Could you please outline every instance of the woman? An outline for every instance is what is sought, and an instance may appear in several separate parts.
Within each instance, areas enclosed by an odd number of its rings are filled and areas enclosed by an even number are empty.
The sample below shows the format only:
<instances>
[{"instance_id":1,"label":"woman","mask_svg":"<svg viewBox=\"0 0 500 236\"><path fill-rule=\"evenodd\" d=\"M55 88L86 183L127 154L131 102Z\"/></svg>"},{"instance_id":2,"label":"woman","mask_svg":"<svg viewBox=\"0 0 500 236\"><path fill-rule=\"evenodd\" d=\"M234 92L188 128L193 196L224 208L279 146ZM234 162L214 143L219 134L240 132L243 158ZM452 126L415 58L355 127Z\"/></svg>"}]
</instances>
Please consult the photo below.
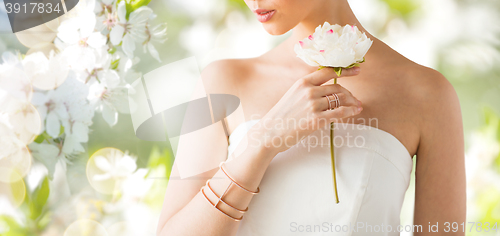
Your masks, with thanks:
<instances>
[{"instance_id":1,"label":"woman","mask_svg":"<svg viewBox=\"0 0 500 236\"><path fill-rule=\"evenodd\" d=\"M208 66L201 74L207 93L233 94L239 98L244 115L231 114L225 119L230 147L223 132L213 135L208 142L212 149L204 158L220 159L222 155L230 155L245 135L249 145L242 148L236 158L228 160L220 167L179 182L179 170L174 163L158 228L158 235L337 235L399 235L398 228L400 210L413 164L411 157L417 156L414 225L410 230L419 235L430 231L453 232L450 227L454 223L459 225L465 221L465 180L463 136L461 114L458 98L452 86L440 73L410 61L367 32L367 36L374 41L361 66L343 71L337 85L332 84L332 79L337 77L332 68L316 69L297 58L293 49L296 43L314 32L315 27L324 23L356 25L361 31L366 32L356 18L346 0L246 0L246 4L252 10L267 32L273 35L281 35L293 29L292 36L272 50L257 58L217 61ZM336 205L330 159L330 147L307 139L314 136L318 141L327 136L329 122L338 123L334 133L340 137L356 136L363 138L361 146L335 145L337 166L337 186L340 203ZM340 107L330 110L327 96L334 94L339 97ZM279 123L288 120L300 121L293 126L284 126ZM375 119L375 123L363 122Z\"/></svg>"}]
</instances>

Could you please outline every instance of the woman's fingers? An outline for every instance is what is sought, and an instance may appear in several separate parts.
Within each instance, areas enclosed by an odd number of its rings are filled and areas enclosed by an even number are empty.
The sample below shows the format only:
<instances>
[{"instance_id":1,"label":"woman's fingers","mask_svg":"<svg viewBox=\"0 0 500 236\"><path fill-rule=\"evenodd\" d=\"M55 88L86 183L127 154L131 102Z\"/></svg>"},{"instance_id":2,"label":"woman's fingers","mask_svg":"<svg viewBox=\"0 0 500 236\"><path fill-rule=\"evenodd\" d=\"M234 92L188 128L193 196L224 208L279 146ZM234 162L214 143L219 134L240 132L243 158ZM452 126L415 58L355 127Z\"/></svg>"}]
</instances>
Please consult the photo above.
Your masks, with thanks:
<instances>
[{"instance_id":1,"label":"woman's fingers","mask_svg":"<svg viewBox=\"0 0 500 236\"><path fill-rule=\"evenodd\" d=\"M345 106L359 106L362 104L358 100L350 95L348 95L345 93L336 93L340 101L340 107ZM324 111L329 109L329 101L324 95L323 97L317 98L317 105L318 111ZM336 103L334 100L336 98L333 96L329 95L332 107L335 107Z\"/></svg>"},{"instance_id":2,"label":"woman's fingers","mask_svg":"<svg viewBox=\"0 0 500 236\"><path fill-rule=\"evenodd\" d=\"M326 85L312 87L314 95L318 97L323 97L327 95L330 95L334 93L344 93L350 96L352 96L350 91L343 87L339 84L328 84Z\"/></svg>"},{"instance_id":3,"label":"woman's fingers","mask_svg":"<svg viewBox=\"0 0 500 236\"><path fill-rule=\"evenodd\" d=\"M329 85L316 86L312 88L312 92L314 96L320 99L325 102L326 106L327 107L323 106L324 110L328 109L328 101L325 96L329 96L330 100L334 100L335 98L333 94L337 95L340 101L341 106L360 106L361 102L351 94L352 93L340 85L338 84L327 84Z\"/></svg>"},{"instance_id":4,"label":"woman's fingers","mask_svg":"<svg viewBox=\"0 0 500 236\"><path fill-rule=\"evenodd\" d=\"M336 122L343 118L354 116L358 114L362 111L362 107L360 106L342 106L333 110L327 110L320 113L320 118L323 119L327 120L330 122Z\"/></svg>"},{"instance_id":5,"label":"woman's fingers","mask_svg":"<svg viewBox=\"0 0 500 236\"><path fill-rule=\"evenodd\" d=\"M325 67L308 75L306 78L307 82L308 81L312 84L318 86L325 83L330 80L334 78L338 78L337 74L336 74L334 69L329 67ZM343 69L340 77L354 76L360 73L360 68L358 67L352 67L354 68L347 69Z\"/></svg>"}]
</instances>

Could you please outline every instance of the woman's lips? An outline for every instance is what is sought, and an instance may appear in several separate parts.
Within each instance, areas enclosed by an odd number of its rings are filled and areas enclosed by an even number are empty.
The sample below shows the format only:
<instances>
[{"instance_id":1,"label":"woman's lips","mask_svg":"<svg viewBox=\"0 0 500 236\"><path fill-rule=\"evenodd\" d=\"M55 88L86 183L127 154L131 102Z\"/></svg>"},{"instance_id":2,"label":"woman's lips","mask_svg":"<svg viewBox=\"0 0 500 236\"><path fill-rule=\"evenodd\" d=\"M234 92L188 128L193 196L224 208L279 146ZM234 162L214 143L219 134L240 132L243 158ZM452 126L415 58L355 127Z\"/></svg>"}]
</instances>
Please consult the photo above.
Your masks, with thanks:
<instances>
[{"instance_id":1,"label":"woman's lips","mask_svg":"<svg viewBox=\"0 0 500 236\"><path fill-rule=\"evenodd\" d=\"M258 9L253 12L256 14L258 20L262 23L269 21L271 19L275 12L275 10L259 9Z\"/></svg>"}]
</instances>

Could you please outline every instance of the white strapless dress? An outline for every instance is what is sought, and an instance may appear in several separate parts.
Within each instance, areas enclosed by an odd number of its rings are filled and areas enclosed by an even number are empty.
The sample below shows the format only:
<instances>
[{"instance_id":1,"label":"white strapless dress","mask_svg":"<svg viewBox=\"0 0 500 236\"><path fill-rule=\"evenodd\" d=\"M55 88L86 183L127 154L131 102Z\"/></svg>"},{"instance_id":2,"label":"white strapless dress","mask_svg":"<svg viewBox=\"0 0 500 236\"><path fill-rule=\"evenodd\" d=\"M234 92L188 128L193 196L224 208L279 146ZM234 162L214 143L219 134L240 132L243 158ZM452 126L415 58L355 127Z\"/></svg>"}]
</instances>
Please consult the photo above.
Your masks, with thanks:
<instances>
[{"instance_id":1,"label":"white strapless dress","mask_svg":"<svg viewBox=\"0 0 500 236\"><path fill-rule=\"evenodd\" d=\"M405 193L409 185L413 163L410 155L402 143L390 133L369 126L350 124L338 124L335 130L335 154L338 192L340 203L336 205L332 176L332 169L328 127L316 131L296 145L276 156L271 162L260 184L260 193L254 196L237 232L237 236L272 236L295 235L399 235L400 215ZM251 120L237 127L229 138L228 156L232 153L237 145L243 138L250 127L259 121Z\"/></svg>"}]
</instances>

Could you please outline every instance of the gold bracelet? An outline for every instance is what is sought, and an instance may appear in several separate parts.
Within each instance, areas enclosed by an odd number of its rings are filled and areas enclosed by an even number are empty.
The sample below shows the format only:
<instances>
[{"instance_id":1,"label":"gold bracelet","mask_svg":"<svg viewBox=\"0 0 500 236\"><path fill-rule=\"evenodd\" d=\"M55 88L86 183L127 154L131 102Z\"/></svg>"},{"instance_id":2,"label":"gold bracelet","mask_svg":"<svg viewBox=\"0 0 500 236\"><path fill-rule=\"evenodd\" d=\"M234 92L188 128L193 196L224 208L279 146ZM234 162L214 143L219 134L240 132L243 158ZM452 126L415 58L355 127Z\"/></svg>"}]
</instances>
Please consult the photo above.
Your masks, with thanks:
<instances>
[{"instance_id":1,"label":"gold bracelet","mask_svg":"<svg viewBox=\"0 0 500 236\"><path fill-rule=\"evenodd\" d=\"M201 191L206 200L216 209L228 217L235 221L241 221L243 218L243 216L239 217L241 218L237 218L233 217L226 213L221 210L222 209L217 208L217 205L211 202L207 196L206 195L203 189L203 188L202 186Z\"/></svg>"},{"instance_id":2,"label":"gold bracelet","mask_svg":"<svg viewBox=\"0 0 500 236\"><path fill-rule=\"evenodd\" d=\"M224 163L225 162L221 162L219 166L220 168L223 172L231 181L231 183L233 183L242 189L252 194L256 194L260 192L259 186L258 188L257 186L257 191L251 191L245 188L239 184L232 178L230 177L224 169L223 167Z\"/></svg>"},{"instance_id":3,"label":"gold bracelet","mask_svg":"<svg viewBox=\"0 0 500 236\"><path fill-rule=\"evenodd\" d=\"M206 184L214 195L218 198L218 202L214 205L217 206L219 202L222 202L233 209L240 212L240 213L244 213L248 211L248 206L245 210L241 210L236 208L232 206L226 202L222 200L223 196L225 195L228 190L230 186L230 185L227 187L223 194L219 197L211 187L209 182L210 180L209 178L206 183Z\"/></svg>"}]
</instances>

